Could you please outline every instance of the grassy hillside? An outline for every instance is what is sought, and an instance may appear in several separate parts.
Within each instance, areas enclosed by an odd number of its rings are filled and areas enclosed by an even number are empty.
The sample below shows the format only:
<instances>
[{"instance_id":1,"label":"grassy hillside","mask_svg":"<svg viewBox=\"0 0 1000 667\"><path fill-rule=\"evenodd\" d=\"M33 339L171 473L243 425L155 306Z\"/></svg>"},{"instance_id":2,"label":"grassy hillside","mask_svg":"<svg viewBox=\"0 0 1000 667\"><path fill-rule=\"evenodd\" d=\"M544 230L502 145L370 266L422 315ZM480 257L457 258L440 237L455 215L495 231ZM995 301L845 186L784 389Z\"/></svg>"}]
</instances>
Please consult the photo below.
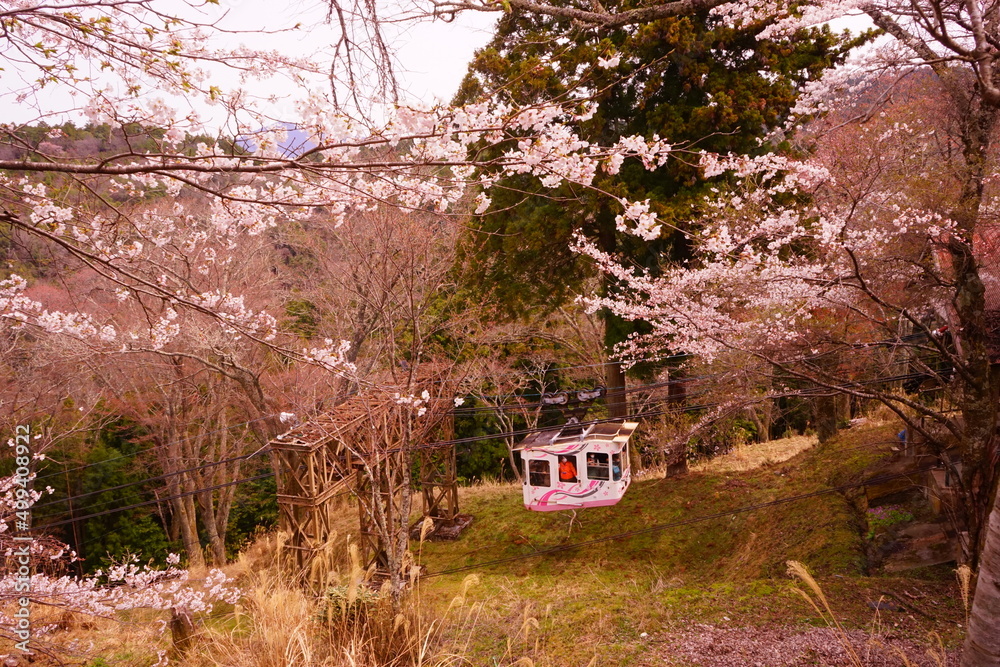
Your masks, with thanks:
<instances>
[{"instance_id":1,"label":"grassy hillside","mask_svg":"<svg viewBox=\"0 0 1000 667\"><path fill-rule=\"evenodd\" d=\"M822 624L817 614L792 590L785 563L790 559L804 562L819 580L848 627L869 627L874 614L868 603L918 587L923 609L896 614L894 632L923 642L931 629L955 639L963 616L951 573L945 568L892 579L868 572L864 497L860 489L850 489L714 518L701 518L857 482L877 473L878 463L890 456L897 426L888 424L848 429L833 443L808 449L785 461L735 473L731 455L679 478L640 477L618 506L577 512L537 513L524 510L518 485L488 486L463 490L462 511L475 515L475 523L457 542L423 544L421 559L431 576L423 581L423 596L446 605L465 574L432 576L438 572L509 557L525 558L476 569L480 577L477 595L487 611L479 619L472 653L487 664L499 655L524 655L547 664L585 664L596 655L600 664L640 664L649 651L649 637L694 623L751 626ZM688 524L534 557L535 552L684 520L696 520ZM534 617L542 642L508 649L507 638Z\"/></svg>"}]
</instances>

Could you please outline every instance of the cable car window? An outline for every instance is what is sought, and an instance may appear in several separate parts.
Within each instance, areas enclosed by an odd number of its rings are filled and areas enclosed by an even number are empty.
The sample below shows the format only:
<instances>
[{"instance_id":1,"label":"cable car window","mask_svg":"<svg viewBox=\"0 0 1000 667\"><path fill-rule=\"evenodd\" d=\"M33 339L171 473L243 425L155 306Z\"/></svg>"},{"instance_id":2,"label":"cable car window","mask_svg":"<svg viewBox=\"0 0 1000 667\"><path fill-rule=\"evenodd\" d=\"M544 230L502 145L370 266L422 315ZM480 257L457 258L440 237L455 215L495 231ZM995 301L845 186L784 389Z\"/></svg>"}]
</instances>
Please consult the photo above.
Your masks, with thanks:
<instances>
[{"instance_id":1,"label":"cable car window","mask_svg":"<svg viewBox=\"0 0 1000 667\"><path fill-rule=\"evenodd\" d=\"M616 453L612 455L612 472L614 481L620 481L622 477L621 458L621 453Z\"/></svg>"},{"instance_id":2,"label":"cable car window","mask_svg":"<svg viewBox=\"0 0 1000 667\"><path fill-rule=\"evenodd\" d=\"M542 486L546 487L551 486L550 467L549 460L531 460L528 462L529 476L529 483L533 486Z\"/></svg>"},{"instance_id":3,"label":"cable car window","mask_svg":"<svg viewBox=\"0 0 1000 667\"><path fill-rule=\"evenodd\" d=\"M559 467L559 481L565 483L578 483L576 460L575 456L562 455L558 457Z\"/></svg>"},{"instance_id":4,"label":"cable car window","mask_svg":"<svg viewBox=\"0 0 1000 667\"><path fill-rule=\"evenodd\" d=\"M587 478L591 480L610 480L609 467L609 455L606 453L599 453L593 452L587 454Z\"/></svg>"}]
</instances>

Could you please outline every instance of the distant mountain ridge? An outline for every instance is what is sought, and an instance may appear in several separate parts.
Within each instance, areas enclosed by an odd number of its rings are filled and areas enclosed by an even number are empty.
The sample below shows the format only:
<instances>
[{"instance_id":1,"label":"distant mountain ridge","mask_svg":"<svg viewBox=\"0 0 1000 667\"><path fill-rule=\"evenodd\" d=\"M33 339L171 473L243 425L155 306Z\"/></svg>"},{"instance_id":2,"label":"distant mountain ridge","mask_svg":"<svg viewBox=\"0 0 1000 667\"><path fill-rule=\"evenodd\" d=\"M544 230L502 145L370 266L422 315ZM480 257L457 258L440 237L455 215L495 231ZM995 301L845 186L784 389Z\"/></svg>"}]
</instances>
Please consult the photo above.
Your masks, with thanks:
<instances>
[{"instance_id":1,"label":"distant mountain ridge","mask_svg":"<svg viewBox=\"0 0 1000 667\"><path fill-rule=\"evenodd\" d=\"M286 137L278 144L281 156L288 158L296 158L317 147L318 145L307 132L299 128L297 124L288 122L282 122L262 131L269 131L280 128L286 130ZM254 134L240 135L235 144L250 153L257 153L258 147L253 139Z\"/></svg>"}]
</instances>

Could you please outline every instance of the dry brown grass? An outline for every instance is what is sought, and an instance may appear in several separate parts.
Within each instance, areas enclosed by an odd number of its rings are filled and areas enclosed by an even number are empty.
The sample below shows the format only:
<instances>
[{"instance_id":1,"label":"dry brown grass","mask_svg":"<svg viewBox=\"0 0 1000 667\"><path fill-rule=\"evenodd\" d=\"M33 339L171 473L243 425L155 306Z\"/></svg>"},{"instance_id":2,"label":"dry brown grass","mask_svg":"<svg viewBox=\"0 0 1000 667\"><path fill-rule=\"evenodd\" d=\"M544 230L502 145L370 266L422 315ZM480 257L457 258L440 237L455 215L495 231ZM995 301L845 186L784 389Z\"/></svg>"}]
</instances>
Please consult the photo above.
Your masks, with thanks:
<instances>
[{"instance_id":1,"label":"dry brown grass","mask_svg":"<svg viewBox=\"0 0 1000 667\"><path fill-rule=\"evenodd\" d=\"M972 575L972 569L966 564L961 564L956 571L956 575L958 580L963 604L965 612L966 622L967 627L969 620L969 604Z\"/></svg>"},{"instance_id":2,"label":"dry brown grass","mask_svg":"<svg viewBox=\"0 0 1000 667\"><path fill-rule=\"evenodd\" d=\"M792 589L808 602L816 612L836 634L848 657L852 666L857 667L863 667L863 662L853 647L846 632L834 613L826 596L820 586L802 563L791 560L787 562L789 575L794 577L805 583L810 590L812 595L796 587Z\"/></svg>"},{"instance_id":3,"label":"dry brown grass","mask_svg":"<svg viewBox=\"0 0 1000 667\"><path fill-rule=\"evenodd\" d=\"M691 469L696 471L719 473L744 472L758 468L764 465L783 462L815 446L819 439L815 436L794 436L762 443L757 443L740 446L727 454L692 464Z\"/></svg>"},{"instance_id":4,"label":"dry brown grass","mask_svg":"<svg viewBox=\"0 0 1000 667\"><path fill-rule=\"evenodd\" d=\"M441 667L464 662L463 647L447 646L443 639L446 629L450 636L472 637L481 608L468 602L469 589L478 579L470 574L446 611L432 616L422 606L416 567L412 569L413 594L407 597L401 610L394 610L387 590L371 580L371 571L362 567L356 547L346 549L351 563L344 569L333 567L325 572L331 594L316 598L297 585L277 563L278 538L266 538L249 549L230 569L239 577L246 594L242 603L230 617L207 623L184 664L201 667L238 665L248 667L321 666L340 667Z\"/></svg>"}]
</instances>

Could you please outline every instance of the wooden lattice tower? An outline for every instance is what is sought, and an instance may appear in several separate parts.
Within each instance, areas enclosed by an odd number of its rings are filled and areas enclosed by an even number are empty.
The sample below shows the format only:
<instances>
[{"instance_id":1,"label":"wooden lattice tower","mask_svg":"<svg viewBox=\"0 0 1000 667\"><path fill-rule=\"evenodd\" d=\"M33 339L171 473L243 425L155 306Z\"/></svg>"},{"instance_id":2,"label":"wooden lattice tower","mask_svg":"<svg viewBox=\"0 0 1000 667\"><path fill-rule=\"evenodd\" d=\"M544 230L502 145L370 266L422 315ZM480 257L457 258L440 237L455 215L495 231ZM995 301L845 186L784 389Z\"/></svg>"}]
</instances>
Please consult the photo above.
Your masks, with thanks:
<instances>
[{"instance_id":1,"label":"wooden lattice tower","mask_svg":"<svg viewBox=\"0 0 1000 667\"><path fill-rule=\"evenodd\" d=\"M458 513L457 481L454 446L428 447L428 441L449 440L453 431L451 411L429 407L426 414L417 416L413 407L393 396L373 392L353 396L329 413L300 425L270 441L276 464L281 528L288 534L284 549L292 566L308 580L314 559L333 537L331 518L342 505L337 497L350 491L358 501L360 546L366 565L374 564L378 570L387 571L395 567L392 556L405 550L406 531L394 527L405 526L413 498L413 487L418 485L422 496L422 514L433 518L436 526L455 523ZM417 469L416 481L409 478L412 467Z\"/></svg>"},{"instance_id":2,"label":"wooden lattice tower","mask_svg":"<svg viewBox=\"0 0 1000 667\"><path fill-rule=\"evenodd\" d=\"M359 521L362 551L366 567L374 564L379 572L389 572L393 566L391 559L393 540L405 540L405 531L391 528L405 525L409 515L411 482L408 444L412 445L412 411L408 406L390 402L371 409L365 423L347 434L354 446L364 451L365 463L358 476L358 484L354 491L359 505Z\"/></svg>"},{"instance_id":3,"label":"wooden lattice tower","mask_svg":"<svg viewBox=\"0 0 1000 667\"><path fill-rule=\"evenodd\" d=\"M364 415L345 404L336 414L337 418L327 415L316 418L278 436L270 442L276 472L280 527L289 535L284 546L292 564L298 571L306 571L318 551L322 550L332 535L331 521L335 497L357 485L358 470L362 463L337 435L344 429L363 420Z\"/></svg>"},{"instance_id":4,"label":"wooden lattice tower","mask_svg":"<svg viewBox=\"0 0 1000 667\"><path fill-rule=\"evenodd\" d=\"M456 450L453 446L442 448L430 448L419 450L417 455L419 475L418 480L422 498L422 516L434 519L436 524L446 524L453 523L459 515Z\"/></svg>"}]
</instances>

